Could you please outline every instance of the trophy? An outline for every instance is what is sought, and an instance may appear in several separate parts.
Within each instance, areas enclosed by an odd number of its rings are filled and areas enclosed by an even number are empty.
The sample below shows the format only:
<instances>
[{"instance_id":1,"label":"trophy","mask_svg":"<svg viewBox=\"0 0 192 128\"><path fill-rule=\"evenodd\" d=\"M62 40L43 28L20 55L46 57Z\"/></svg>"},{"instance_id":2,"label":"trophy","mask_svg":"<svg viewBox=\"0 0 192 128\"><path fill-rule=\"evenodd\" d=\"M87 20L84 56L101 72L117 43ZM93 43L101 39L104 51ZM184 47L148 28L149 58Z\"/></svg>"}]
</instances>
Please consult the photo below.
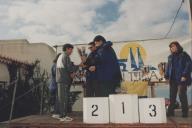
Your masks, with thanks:
<instances>
[{"instance_id":1,"label":"trophy","mask_svg":"<svg viewBox=\"0 0 192 128\"><path fill-rule=\"evenodd\" d=\"M79 56L82 57L87 57L86 50L86 48L84 47L80 47L82 48L77 48Z\"/></svg>"},{"instance_id":2,"label":"trophy","mask_svg":"<svg viewBox=\"0 0 192 128\"><path fill-rule=\"evenodd\" d=\"M164 76L166 71L167 63L165 62L160 62L158 65L159 73L161 78L160 79L161 81L165 80Z\"/></svg>"}]
</instances>

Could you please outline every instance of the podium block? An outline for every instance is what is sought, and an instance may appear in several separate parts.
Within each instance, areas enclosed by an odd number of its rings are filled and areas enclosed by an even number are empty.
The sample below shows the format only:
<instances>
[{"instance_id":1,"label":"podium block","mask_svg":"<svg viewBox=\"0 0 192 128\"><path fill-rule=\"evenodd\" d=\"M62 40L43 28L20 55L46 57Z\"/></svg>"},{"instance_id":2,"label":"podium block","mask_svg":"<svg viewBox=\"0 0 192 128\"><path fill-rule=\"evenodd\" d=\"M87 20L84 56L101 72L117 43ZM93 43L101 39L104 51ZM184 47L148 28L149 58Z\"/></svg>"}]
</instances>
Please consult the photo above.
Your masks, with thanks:
<instances>
[{"instance_id":1,"label":"podium block","mask_svg":"<svg viewBox=\"0 0 192 128\"><path fill-rule=\"evenodd\" d=\"M83 122L86 123L97 123L95 124L104 123L109 123L109 101L108 97L99 97L95 98L83 98Z\"/></svg>"},{"instance_id":2,"label":"podium block","mask_svg":"<svg viewBox=\"0 0 192 128\"><path fill-rule=\"evenodd\" d=\"M117 94L115 95L111 95L109 96L110 108L110 122L113 123L137 123L139 122L138 105L138 97L137 95L121 94Z\"/></svg>"},{"instance_id":3,"label":"podium block","mask_svg":"<svg viewBox=\"0 0 192 128\"><path fill-rule=\"evenodd\" d=\"M142 98L144 99L139 99L139 107L140 119L140 123L166 123L167 121L166 115L165 100L164 98Z\"/></svg>"}]
</instances>

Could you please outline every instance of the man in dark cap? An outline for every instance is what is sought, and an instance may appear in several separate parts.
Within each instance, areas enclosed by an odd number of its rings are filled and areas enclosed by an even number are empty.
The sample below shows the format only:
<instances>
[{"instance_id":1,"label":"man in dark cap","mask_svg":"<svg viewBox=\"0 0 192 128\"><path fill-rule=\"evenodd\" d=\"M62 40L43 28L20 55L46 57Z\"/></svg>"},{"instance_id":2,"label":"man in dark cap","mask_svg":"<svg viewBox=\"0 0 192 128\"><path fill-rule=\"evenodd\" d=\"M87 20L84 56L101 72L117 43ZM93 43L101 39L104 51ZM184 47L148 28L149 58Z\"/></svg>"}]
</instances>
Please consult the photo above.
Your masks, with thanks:
<instances>
[{"instance_id":1,"label":"man in dark cap","mask_svg":"<svg viewBox=\"0 0 192 128\"><path fill-rule=\"evenodd\" d=\"M116 54L113 48L112 47L112 42L108 41L106 41L104 37L100 35L99 35L95 37L93 41L94 42L97 49L96 51L95 60L96 62L95 66L91 66L90 69L90 70L95 71L98 84L98 88L99 92L98 96L102 97L107 96L109 96L109 94L114 94L117 87L120 87L120 83L122 79L120 68Z\"/></svg>"}]
</instances>

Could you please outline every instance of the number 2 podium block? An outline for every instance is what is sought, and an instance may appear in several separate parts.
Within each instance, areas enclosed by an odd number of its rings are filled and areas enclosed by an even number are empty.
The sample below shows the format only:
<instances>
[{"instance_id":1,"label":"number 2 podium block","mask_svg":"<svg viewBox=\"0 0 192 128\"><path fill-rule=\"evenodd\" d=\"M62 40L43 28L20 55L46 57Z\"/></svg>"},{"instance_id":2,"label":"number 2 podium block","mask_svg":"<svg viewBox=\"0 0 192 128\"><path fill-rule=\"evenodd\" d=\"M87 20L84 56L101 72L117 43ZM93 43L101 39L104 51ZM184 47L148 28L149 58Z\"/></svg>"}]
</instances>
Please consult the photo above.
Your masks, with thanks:
<instances>
[{"instance_id":1,"label":"number 2 podium block","mask_svg":"<svg viewBox=\"0 0 192 128\"><path fill-rule=\"evenodd\" d=\"M98 97L96 98L83 98L83 122L86 123L109 123L109 101L108 97Z\"/></svg>"},{"instance_id":2,"label":"number 2 podium block","mask_svg":"<svg viewBox=\"0 0 192 128\"><path fill-rule=\"evenodd\" d=\"M139 99L139 107L140 119L140 123L166 123L167 119L166 120L166 116L165 99L163 98L142 98L144 99Z\"/></svg>"},{"instance_id":3,"label":"number 2 podium block","mask_svg":"<svg viewBox=\"0 0 192 128\"><path fill-rule=\"evenodd\" d=\"M110 122L113 123L137 123L139 122L138 105L138 97L137 95L121 94L117 94L115 95L111 95L109 96L110 106Z\"/></svg>"}]
</instances>

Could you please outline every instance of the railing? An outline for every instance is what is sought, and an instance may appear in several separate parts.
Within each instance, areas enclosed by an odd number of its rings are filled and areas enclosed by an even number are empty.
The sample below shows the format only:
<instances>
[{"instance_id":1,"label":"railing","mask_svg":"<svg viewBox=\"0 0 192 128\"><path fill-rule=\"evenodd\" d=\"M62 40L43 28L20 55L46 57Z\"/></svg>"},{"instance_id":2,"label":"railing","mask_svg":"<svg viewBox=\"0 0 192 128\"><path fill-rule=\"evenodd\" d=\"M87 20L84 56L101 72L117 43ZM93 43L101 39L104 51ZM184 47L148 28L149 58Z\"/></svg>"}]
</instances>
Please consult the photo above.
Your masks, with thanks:
<instances>
[{"instance_id":1,"label":"railing","mask_svg":"<svg viewBox=\"0 0 192 128\"><path fill-rule=\"evenodd\" d=\"M0 88L1 86L4 90L7 83L6 81L0 81Z\"/></svg>"}]
</instances>

